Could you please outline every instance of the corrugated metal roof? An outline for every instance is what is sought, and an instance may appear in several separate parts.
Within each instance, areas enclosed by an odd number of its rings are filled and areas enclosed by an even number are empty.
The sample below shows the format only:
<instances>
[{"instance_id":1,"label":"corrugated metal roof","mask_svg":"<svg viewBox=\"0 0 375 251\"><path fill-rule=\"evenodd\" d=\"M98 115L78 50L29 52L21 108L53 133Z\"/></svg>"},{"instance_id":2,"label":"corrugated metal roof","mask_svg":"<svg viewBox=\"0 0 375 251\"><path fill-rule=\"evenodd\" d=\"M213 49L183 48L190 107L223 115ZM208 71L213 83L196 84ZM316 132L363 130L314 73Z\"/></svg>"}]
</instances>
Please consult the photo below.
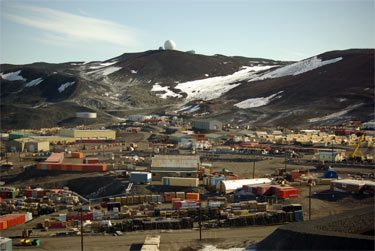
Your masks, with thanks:
<instances>
[{"instance_id":1,"label":"corrugated metal roof","mask_svg":"<svg viewBox=\"0 0 375 251\"><path fill-rule=\"evenodd\" d=\"M233 191L237 189L242 188L243 185L248 185L267 184L271 184L271 179L265 178L262 178L258 179L248 179L232 180L228 180L220 181L217 185L217 189L221 188L220 187L220 183L222 183L225 187L225 191Z\"/></svg>"},{"instance_id":2,"label":"corrugated metal roof","mask_svg":"<svg viewBox=\"0 0 375 251\"><path fill-rule=\"evenodd\" d=\"M153 156L151 167L154 168L197 168L200 163L200 157L198 156L184 155L158 155L154 157Z\"/></svg>"}]
</instances>

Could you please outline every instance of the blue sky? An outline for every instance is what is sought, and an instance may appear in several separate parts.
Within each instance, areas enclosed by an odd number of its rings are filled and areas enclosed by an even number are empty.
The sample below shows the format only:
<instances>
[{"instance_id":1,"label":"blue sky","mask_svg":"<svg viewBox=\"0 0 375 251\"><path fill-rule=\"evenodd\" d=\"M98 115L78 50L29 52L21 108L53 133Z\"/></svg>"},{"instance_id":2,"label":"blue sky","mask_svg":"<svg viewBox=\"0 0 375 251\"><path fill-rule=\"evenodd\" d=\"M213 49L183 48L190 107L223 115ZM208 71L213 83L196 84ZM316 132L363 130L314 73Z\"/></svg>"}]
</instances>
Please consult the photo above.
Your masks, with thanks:
<instances>
[{"instance_id":1,"label":"blue sky","mask_svg":"<svg viewBox=\"0 0 375 251\"><path fill-rule=\"evenodd\" d=\"M374 48L375 40L375 12L374 1L355 0L351 1L331 0L321 1L317 0L305 1L262 0L256 1L217 0L195 1L168 0L142 1L120 0L100 1L96 0L34 1L0 0L1 39L0 50L0 63L24 64L34 62L45 62L58 63L72 61L86 61L105 60L127 52L135 52L156 49L168 39L174 40L178 50L185 51L193 49L200 54L208 55L221 54L232 56L258 57L282 60L299 60L331 50L337 50L353 48Z\"/></svg>"}]
</instances>

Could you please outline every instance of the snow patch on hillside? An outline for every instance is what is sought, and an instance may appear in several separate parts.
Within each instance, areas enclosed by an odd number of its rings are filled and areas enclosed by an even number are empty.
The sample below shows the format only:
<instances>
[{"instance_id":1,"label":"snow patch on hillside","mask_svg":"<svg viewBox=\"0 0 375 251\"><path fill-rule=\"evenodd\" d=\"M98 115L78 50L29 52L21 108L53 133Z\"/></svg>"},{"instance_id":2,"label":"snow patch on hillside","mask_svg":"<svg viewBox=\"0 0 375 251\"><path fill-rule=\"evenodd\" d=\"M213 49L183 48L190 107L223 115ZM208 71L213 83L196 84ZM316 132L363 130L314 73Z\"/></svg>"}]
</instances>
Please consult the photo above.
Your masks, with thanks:
<instances>
[{"instance_id":1,"label":"snow patch on hillside","mask_svg":"<svg viewBox=\"0 0 375 251\"><path fill-rule=\"evenodd\" d=\"M89 67L89 69L99 69L110 66L117 63L119 61L112 61L114 62L100 63Z\"/></svg>"},{"instance_id":2,"label":"snow patch on hillside","mask_svg":"<svg viewBox=\"0 0 375 251\"><path fill-rule=\"evenodd\" d=\"M58 89L59 92L61 93L62 92L67 88L75 84L74 80L73 82L68 82L64 84L61 85Z\"/></svg>"},{"instance_id":3,"label":"snow patch on hillside","mask_svg":"<svg viewBox=\"0 0 375 251\"><path fill-rule=\"evenodd\" d=\"M166 93L162 94L156 94L156 96L161 97L159 98L165 99L169 97L176 97L180 98L183 96L172 91L168 89L170 88L167 86L162 87L164 86L159 85L159 83L155 83L152 88L151 91L154 92L159 91L163 91Z\"/></svg>"},{"instance_id":4,"label":"snow patch on hillside","mask_svg":"<svg viewBox=\"0 0 375 251\"><path fill-rule=\"evenodd\" d=\"M243 101L233 105L239 107L237 108L246 109L253 108L262 106L266 105L270 103L272 99L281 98L281 96L280 94L284 91L280 91L280 92L273 94L267 97L253 98L248 99Z\"/></svg>"},{"instance_id":5,"label":"snow patch on hillside","mask_svg":"<svg viewBox=\"0 0 375 251\"><path fill-rule=\"evenodd\" d=\"M174 89L179 89L183 92L187 94L186 101L195 100L193 99L211 100L219 97L230 90L240 85L241 84L232 84L240 81L246 80L253 74L258 71L267 70L274 66L254 66L252 67L247 67L230 75L207 78L199 80L191 81L180 83Z\"/></svg>"},{"instance_id":6,"label":"snow patch on hillside","mask_svg":"<svg viewBox=\"0 0 375 251\"><path fill-rule=\"evenodd\" d=\"M189 113L193 113L198 111L199 109L200 111L200 105L194 105L196 106L190 105L186 105L184 106L183 106L179 109L175 111L176 113L180 112Z\"/></svg>"},{"instance_id":7,"label":"snow patch on hillside","mask_svg":"<svg viewBox=\"0 0 375 251\"><path fill-rule=\"evenodd\" d=\"M105 76L107 76L117 71L122 69L122 67L118 67L110 66L112 67L108 67L102 70L100 70L100 73Z\"/></svg>"},{"instance_id":8,"label":"snow patch on hillside","mask_svg":"<svg viewBox=\"0 0 375 251\"><path fill-rule=\"evenodd\" d=\"M200 111L200 106L199 105L195 105L195 106L191 108L184 111L184 112L189 113L193 113L198 111L199 109Z\"/></svg>"},{"instance_id":9,"label":"snow patch on hillside","mask_svg":"<svg viewBox=\"0 0 375 251\"><path fill-rule=\"evenodd\" d=\"M39 85L43 80L42 78L39 78L35 79L27 83L25 87L31 87Z\"/></svg>"},{"instance_id":10,"label":"snow patch on hillside","mask_svg":"<svg viewBox=\"0 0 375 251\"><path fill-rule=\"evenodd\" d=\"M256 249L255 247L251 247L251 246L244 248L229 248L224 249L218 248L212 245L206 245L201 249L199 250L202 251L255 251Z\"/></svg>"},{"instance_id":11,"label":"snow patch on hillside","mask_svg":"<svg viewBox=\"0 0 375 251\"><path fill-rule=\"evenodd\" d=\"M28 80L24 78L19 74L21 74L21 70L19 70L15 72L11 72L4 74L5 73L0 73L0 77L5 80L12 81L16 81L20 80L24 81Z\"/></svg>"},{"instance_id":12,"label":"snow patch on hillside","mask_svg":"<svg viewBox=\"0 0 375 251\"><path fill-rule=\"evenodd\" d=\"M292 75L294 76L300 74L310 71L323 66L329 64L335 63L343 59L341 57L334 59L323 61L315 56L314 57L285 66L270 72L266 73L254 78L250 79L248 82L256 81L273 78L277 78Z\"/></svg>"},{"instance_id":13,"label":"snow patch on hillside","mask_svg":"<svg viewBox=\"0 0 375 251\"><path fill-rule=\"evenodd\" d=\"M326 121L326 120L335 119L342 116L355 109L359 107L364 104L360 103L362 104L358 104L350 106L341 111L337 112L321 117L312 118L307 121L311 123L315 122Z\"/></svg>"}]
</instances>

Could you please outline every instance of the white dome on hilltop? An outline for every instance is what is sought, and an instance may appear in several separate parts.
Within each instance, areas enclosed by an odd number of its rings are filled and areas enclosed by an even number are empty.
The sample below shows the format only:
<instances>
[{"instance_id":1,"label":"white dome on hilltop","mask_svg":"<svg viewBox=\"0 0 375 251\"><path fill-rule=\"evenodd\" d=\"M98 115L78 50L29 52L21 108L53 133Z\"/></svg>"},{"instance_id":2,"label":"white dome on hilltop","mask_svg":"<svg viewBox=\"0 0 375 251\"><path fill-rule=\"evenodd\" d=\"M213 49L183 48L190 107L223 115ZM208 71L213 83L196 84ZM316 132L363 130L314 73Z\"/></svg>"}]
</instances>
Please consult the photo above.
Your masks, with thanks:
<instances>
[{"instance_id":1,"label":"white dome on hilltop","mask_svg":"<svg viewBox=\"0 0 375 251\"><path fill-rule=\"evenodd\" d=\"M167 40L166 42L165 40L164 47L166 50L174 50L176 46L175 42L172 40Z\"/></svg>"}]
</instances>

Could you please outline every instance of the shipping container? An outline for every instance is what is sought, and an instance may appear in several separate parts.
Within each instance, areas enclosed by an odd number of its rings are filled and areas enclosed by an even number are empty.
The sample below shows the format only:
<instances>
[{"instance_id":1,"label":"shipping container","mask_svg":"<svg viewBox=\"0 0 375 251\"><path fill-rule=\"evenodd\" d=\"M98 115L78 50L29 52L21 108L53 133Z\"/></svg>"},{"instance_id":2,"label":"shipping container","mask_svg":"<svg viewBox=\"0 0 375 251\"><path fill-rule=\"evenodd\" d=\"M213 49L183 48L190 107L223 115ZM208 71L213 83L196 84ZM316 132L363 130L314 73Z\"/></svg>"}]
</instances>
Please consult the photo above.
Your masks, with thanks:
<instances>
[{"instance_id":1,"label":"shipping container","mask_svg":"<svg viewBox=\"0 0 375 251\"><path fill-rule=\"evenodd\" d=\"M131 172L130 175L130 181L135 184L147 184L151 182L152 178L152 174L148 172Z\"/></svg>"},{"instance_id":2,"label":"shipping container","mask_svg":"<svg viewBox=\"0 0 375 251\"><path fill-rule=\"evenodd\" d=\"M71 155L72 158L83 158L83 153L81 152L72 152Z\"/></svg>"},{"instance_id":3,"label":"shipping container","mask_svg":"<svg viewBox=\"0 0 375 251\"><path fill-rule=\"evenodd\" d=\"M92 221L93 219L93 213L90 213L82 215L82 219L83 221L90 220ZM67 221L76 220L78 221L81 220L81 216L79 215L71 216L67 215Z\"/></svg>"},{"instance_id":4,"label":"shipping container","mask_svg":"<svg viewBox=\"0 0 375 251\"><path fill-rule=\"evenodd\" d=\"M298 198L299 196L299 191L297 189L291 188L283 188L278 190L276 195L280 198L284 199L291 198Z\"/></svg>"},{"instance_id":5,"label":"shipping container","mask_svg":"<svg viewBox=\"0 0 375 251\"><path fill-rule=\"evenodd\" d=\"M226 178L224 177L211 177L209 180L209 186L215 186L215 188L217 184L221 181L226 180Z\"/></svg>"},{"instance_id":6,"label":"shipping container","mask_svg":"<svg viewBox=\"0 0 375 251\"><path fill-rule=\"evenodd\" d=\"M162 184L165 185L170 186L174 186L193 187L198 187L199 183L199 179L197 178L190 178L172 177L162 177Z\"/></svg>"},{"instance_id":7,"label":"shipping container","mask_svg":"<svg viewBox=\"0 0 375 251\"><path fill-rule=\"evenodd\" d=\"M0 219L1 220L0 223L0 230L8 229L7 228L7 221L3 220Z\"/></svg>"},{"instance_id":8,"label":"shipping container","mask_svg":"<svg viewBox=\"0 0 375 251\"><path fill-rule=\"evenodd\" d=\"M98 164L100 163L99 158L85 158L83 163L86 164Z\"/></svg>"},{"instance_id":9,"label":"shipping container","mask_svg":"<svg viewBox=\"0 0 375 251\"><path fill-rule=\"evenodd\" d=\"M331 190L340 191L352 192L356 193L360 193L364 187L366 183L362 180L357 180L346 179L342 180L332 180L331 183Z\"/></svg>"},{"instance_id":10,"label":"shipping container","mask_svg":"<svg viewBox=\"0 0 375 251\"><path fill-rule=\"evenodd\" d=\"M180 198L181 200L185 200L185 192L176 192L176 198Z\"/></svg>"},{"instance_id":11,"label":"shipping container","mask_svg":"<svg viewBox=\"0 0 375 251\"><path fill-rule=\"evenodd\" d=\"M199 193L186 193L186 200L199 200Z\"/></svg>"},{"instance_id":12,"label":"shipping container","mask_svg":"<svg viewBox=\"0 0 375 251\"><path fill-rule=\"evenodd\" d=\"M171 202L174 197L175 199L175 192L164 192L164 201L167 202Z\"/></svg>"}]
</instances>

